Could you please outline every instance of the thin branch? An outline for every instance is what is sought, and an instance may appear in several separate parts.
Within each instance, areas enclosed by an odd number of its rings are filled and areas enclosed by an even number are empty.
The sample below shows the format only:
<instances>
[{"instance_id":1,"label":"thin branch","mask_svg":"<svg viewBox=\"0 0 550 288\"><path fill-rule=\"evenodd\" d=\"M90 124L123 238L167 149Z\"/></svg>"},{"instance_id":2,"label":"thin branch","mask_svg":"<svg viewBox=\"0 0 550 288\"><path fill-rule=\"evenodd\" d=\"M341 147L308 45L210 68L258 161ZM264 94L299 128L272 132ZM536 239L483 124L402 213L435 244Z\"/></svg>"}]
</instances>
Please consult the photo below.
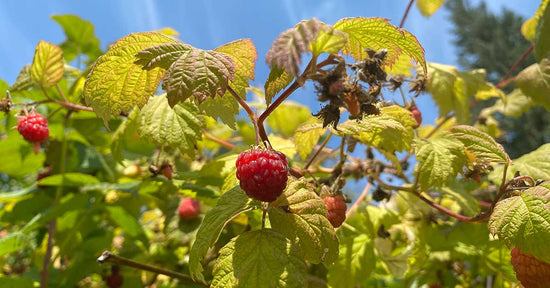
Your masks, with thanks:
<instances>
[{"instance_id":1,"label":"thin branch","mask_svg":"<svg viewBox=\"0 0 550 288\"><path fill-rule=\"evenodd\" d=\"M355 201L350 208L346 213L346 218L350 217L353 213L359 204L360 203L362 202L368 193L372 185L369 181L367 184L360 195Z\"/></svg>"},{"instance_id":2,"label":"thin branch","mask_svg":"<svg viewBox=\"0 0 550 288\"><path fill-rule=\"evenodd\" d=\"M229 149L233 149L235 146L235 145L217 137L206 130L202 130L203 135L210 140L219 144Z\"/></svg>"},{"instance_id":3,"label":"thin branch","mask_svg":"<svg viewBox=\"0 0 550 288\"><path fill-rule=\"evenodd\" d=\"M432 207L448 215L461 221L470 223L479 222L485 222L486 220L486 215L485 213L481 213L473 217L468 217L454 212L436 203L417 192L413 193L426 203L430 205Z\"/></svg>"},{"instance_id":4,"label":"thin branch","mask_svg":"<svg viewBox=\"0 0 550 288\"><path fill-rule=\"evenodd\" d=\"M56 84L55 86L58 92L64 101L65 102L69 102L62 91L57 83Z\"/></svg>"},{"instance_id":5,"label":"thin branch","mask_svg":"<svg viewBox=\"0 0 550 288\"><path fill-rule=\"evenodd\" d=\"M509 70L499 83L495 86L498 88L502 88L507 84L509 83L505 81L511 76L511 75L523 62L533 50L534 49L534 45L532 44L516 62Z\"/></svg>"},{"instance_id":6,"label":"thin branch","mask_svg":"<svg viewBox=\"0 0 550 288\"><path fill-rule=\"evenodd\" d=\"M410 1L401 20L399 27L402 28L404 25L404 23L412 6L412 5L414 2L414 0L410 0Z\"/></svg>"},{"instance_id":7,"label":"thin branch","mask_svg":"<svg viewBox=\"0 0 550 288\"><path fill-rule=\"evenodd\" d=\"M261 138L263 143L270 147L271 145L268 138L266 133L265 130L262 125L259 125L258 119L256 115L245 101L235 92L231 86L227 86L229 87L227 88L230 93L238 102L241 105L248 115L255 129L256 139L256 146L257 144L258 146L259 142L258 136L259 137ZM261 126L261 130L260 127Z\"/></svg>"},{"instance_id":8,"label":"thin branch","mask_svg":"<svg viewBox=\"0 0 550 288\"><path fill-rule=\"evenodd\" d=\"M319 148L309 160L304 167L303 170L307 170L314 160L319 154L327 144L333 134L334 133L330 132L326 139L323 142Z\"/></svg>"},{"instance_id":9,"label":"thin branch","mask_svg":"<svg viewBox=\"0 0 550 288\"><path fill-rule=\"evenodd\" d=\"M508 184L509 183L506 183L507 170L509 166L507 162L504 166L502 180L501 184L499 188L499 191L497 195L493 201L489 210L491 214L496 204L500 199L506 192L506 188Z\"/></svg>"},{"instance_id":10,"label":"thin branch","mask_svg":"<svg viewBox=\"0 0 550 288\"><path fill-rule=\"evenodd\" d=\"M193 279L188 275L182 274L177 272L154 266L137 262L114 254L108 251L104 251L101 256L97 258L98 263L102 263L109 262L132 267L143 270L168 276L174 278L176 278L189 283L194 283L206 287L210 286L206 283Z\"/></svg>"},{"instance_id":11,"label":"thin branch","mask_svg":"<svg viewBox=\"0 0 550 288\"><path fill-rule=\"evenodd\" d=\"M69 108L73 110L78 110L94 112L93 108L85 106L75 104L68 102L66 102L55 100L52 101L54 102L65 107Z\"/></svg>"},{"instance_id":12,"label":"thin branch","mask_svg":"<svg viewBox=\"0 0 550 288\"><path fill-rule=\"evenodd\" d=\"M51 261L51 257L52 255L54 235L56 228L56 220L55 218L50 221L48 229L48 234L46 252L44 256L43 266L42 266L40 286L42 288L44 288L48 286L48 282L49 274L48 268Z\"/></svg>"}]
</instances>

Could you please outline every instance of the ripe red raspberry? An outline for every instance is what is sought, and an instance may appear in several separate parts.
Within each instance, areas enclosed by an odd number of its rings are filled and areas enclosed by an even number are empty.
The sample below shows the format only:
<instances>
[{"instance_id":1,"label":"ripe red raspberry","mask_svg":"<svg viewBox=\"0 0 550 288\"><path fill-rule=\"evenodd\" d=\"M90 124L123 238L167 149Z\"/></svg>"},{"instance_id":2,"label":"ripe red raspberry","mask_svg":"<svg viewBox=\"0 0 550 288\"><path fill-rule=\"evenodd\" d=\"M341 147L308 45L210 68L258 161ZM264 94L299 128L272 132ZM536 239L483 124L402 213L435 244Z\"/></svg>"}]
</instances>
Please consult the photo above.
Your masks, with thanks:
<instances>
[{"instance_id":1,"label":"ripe red raspberry","mask_svg":"<svg viewBox=\"0 0 550 288\"><path fill-rule=\"evenodd\" d=\"M336 228L342 225L346 218L346 211L347 207L342 195L337 195L333 196L328 196L322 198L325 203L327 210L327 217L330 222L334 228Z\"/></svg>"},{"instance_id":2,"label":"ripe red raspberry","mask_svg":"<svg viewBox=\"0 0 550 288\"><path fill-rule=\"evenodd\" d=\"M39 143L45 140L49 136L49 132L47 119L40 114L33 112L31 112L28 116L20 118L17 127L17 129L24 139L32 143L38 142Z\"/></svg>"},{"instance_id":3,"label":"ripe red raspberry","mask_svg":"<svg viewBox=\"0 0 550 288\"><path fill-rule=\"evenodd\" d=\"M170 164L166 164L161 167L161 172L167 179L172 180L172 174L173 170L171 165Z\"/></svg>"},{"instance_id":4,"label":"ripe red raspberry","mask_svg":"<svg viewBox=\"0 0 550 288\"><path fill-rule=\"evenodd\" d=\"M416 106L412 106L408 109L411 111L413 118L416 120L417 124L411 128L415 129L417 128L421 125L422 121L422 115L421 113Z\"/></svg>"},{"instance_id":5,"label":"ripe red raspberry","mask_svg":"<svg viewBox=\"0 0 550 288\"><path fill-rule=\"evenodd\" d=\"M188 197L183 199L178 209L178 214L180 219L183 220L188 220L196 218L201 212L200 202L197 200L193 198Z\"/></svg>"},{"instance_id":6,"label":"ripe red raspberry","mask_svg":"<svg viewBox=\"0 0 550 288\"><path fill-rule=\"evenodd\" d=\"M240 186L246 193L250 197L262 201L271 202L277 199L282 193L286 187L288 178L288 165L287 160L284 154L278 151L262 149L252 149L252 150L241 153L236 162L237 171L236 175L240 182Z\"/></svg>"},{"instance_id":7,"label":"ripe red raspberry","mask_svg":"<svg viewBox=\"0 0 550 288\"><path fill-rule=\"evenodd\" d=\"M518 248L516 247L511 250L511 263L516 273L516 277L521 283L525 288L539 288L550 287L550 264L542 261L529 254L524 253Z\"/></svg>"}]
</instances>

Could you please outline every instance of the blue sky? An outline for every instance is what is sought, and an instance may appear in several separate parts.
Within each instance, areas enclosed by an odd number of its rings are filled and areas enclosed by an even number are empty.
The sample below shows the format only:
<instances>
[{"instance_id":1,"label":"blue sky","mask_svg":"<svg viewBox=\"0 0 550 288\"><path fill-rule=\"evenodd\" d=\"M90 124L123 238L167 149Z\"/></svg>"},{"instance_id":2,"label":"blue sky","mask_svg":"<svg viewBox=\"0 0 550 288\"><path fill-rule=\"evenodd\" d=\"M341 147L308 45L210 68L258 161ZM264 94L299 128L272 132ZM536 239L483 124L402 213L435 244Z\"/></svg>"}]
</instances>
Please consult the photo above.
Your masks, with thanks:
<instances>
[{"instance_id":1,"label":"blue sky","mask_svg":"<svg viewBox=\"0 0 550 288\"><path fill-rule=\"evenodd\" d=\"M367 0L303 0L251 1L237 0L227 1L125 0L70 1L64 0L35 1L31 0L3 0L0 12L0 36L4 41L0 48L2 63L0 67L0 78L10 83L14 82L21 67L32 62L35 45L42 39L56 44L62 42L64 38L63 30L49 17L56 14L75 14L93 23L103 48L108 44L130 33L153 30L163 27L171 27L180 32L180 40L203 49L211 49L240 38L250 38L255 43L258 53L256 79L252 84L262 87L269 71L263 57L278 34L302 20L314 17L331 24L344 17L381 17L390 19L394 25L398 25L409 0L387 0L383 1ZM433 62L456 65L455 50L452 44L451 23L447 21L448 13L445 9L441 9L429 19L423 17L414 5L403 27L413 33L426 50L426 60ZM540 1L532 0L489 0L488 5L491 10L499 12L503 6L516 11L526 18L531 17L537 8ZM425 95L418 98L417 103L424 115L425 123L433 122L436 112L429 96ZM310 87L298 91L291 99L310 105L313 111L320 105L316 103ZM475 4L481 0L470 0Z\"/></svg>"}]
</instances>

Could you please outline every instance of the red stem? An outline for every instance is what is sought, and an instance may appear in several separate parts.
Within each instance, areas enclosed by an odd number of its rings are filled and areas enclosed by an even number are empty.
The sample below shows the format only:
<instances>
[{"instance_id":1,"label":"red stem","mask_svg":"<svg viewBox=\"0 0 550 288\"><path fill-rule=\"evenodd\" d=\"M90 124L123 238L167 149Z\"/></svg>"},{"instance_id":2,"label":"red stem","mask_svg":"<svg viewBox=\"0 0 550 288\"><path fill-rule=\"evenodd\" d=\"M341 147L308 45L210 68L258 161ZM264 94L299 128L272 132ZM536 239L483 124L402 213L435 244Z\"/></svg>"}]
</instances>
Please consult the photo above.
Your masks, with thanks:
<instances>
[{"instance_id":1,"label":"red stem","mask_svg":"<svg viewBox=\"0 0 550 288\"><path fill-rule=\"evenodd\" d=\"M465 222L471 223L476 222L480 222L486 217L480 217L485 215L486 214L482 213L481 213L477 216L473 217L469 217L459 214L456 213L434 202L417 192L413 193L427 204L428 204L434 208L452 217L462 221Z\"/></svg>"},{"instance_id":2,"label":"red stem","mask_svg":"<svg viewBox=\"0 0 550 288\"><path fill-rule=\"evenodd\" d=\"M235 146L235 145L217 137L209 132L205 130L202 131L202 132L204 136L205 136L212 141L213 141L229 149L233 149Z\"/></svg>"},{"instance_id":3,"label":"red stem","mask_svg":"<svg viewBox=\"0 0 550 288\"><path fill-rule=\"evenodd\" d=\"M497 88L501 88L505 86L510 82L508 81L506 81L511 75L521 64L528 56L533 50L534 49L534 45L531 45L524 53L521 57L510 69L502 79L496 86Z\"/></svg>"},{"instance_id":4,"label":"red stem","mask_svg":"<svg viewBox=\"0 0 550 288\"><path fill-rule=\"evenodd\" d=\"M354 211L357 207L360 202L362 202L368 193L372 185L369 181L367 184L360 195L355 201L350 208L346 213L346 218L350 217L353 213Z\"/></svg>"},{"instance_id":5,"label":"red stem","mask_svg":"<svg viewBox=\"0 0 550 288\"><path fill-rule=\"evenodd\" d=\"M54 235L56 228L56 220L55 218L50 221L50 223L48 229L48 234L46 252L44 256L43 268L41 272L41 276L40 287L44 288L48 286L48 281L49 275L48 268L51 260L53 245Z\"/></svg>"},{"instance_id":6,"label":"red stem","mask_svg":"<svg viewBox=\"0 0 550 288\"><path fill-rule=\"evenodd\" d=\"M410 1L401 20L401 22L399 26L401 29L404 25L404 23L412 6L412 5L414 2L414 0L410 0Z\"/></svg>"}]
</instances>

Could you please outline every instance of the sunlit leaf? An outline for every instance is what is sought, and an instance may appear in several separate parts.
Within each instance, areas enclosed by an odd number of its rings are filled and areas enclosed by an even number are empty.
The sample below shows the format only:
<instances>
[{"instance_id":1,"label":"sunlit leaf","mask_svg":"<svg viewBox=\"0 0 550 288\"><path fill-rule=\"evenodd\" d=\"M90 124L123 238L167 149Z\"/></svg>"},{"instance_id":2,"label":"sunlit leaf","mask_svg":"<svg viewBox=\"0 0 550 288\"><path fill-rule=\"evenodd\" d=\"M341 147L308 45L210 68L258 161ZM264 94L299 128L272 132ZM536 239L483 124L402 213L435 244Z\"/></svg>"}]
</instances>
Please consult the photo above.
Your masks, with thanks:
<instances>
[{"instance_id":1,"label":"sunlit leaf","mask_svg":"<svg viewBox=\"0 0 550 288\"><path fill-rule=\"evenodd\" d=\"M264 86L266 103L269 105L275 95L290 84L294 78L294 77L285 71L284 68L280 68L276 66L273 66L266 81Z\"/></svg>"},{"instance_id":2,"label":"sunlit leaf","mask_svg":"<svg viewBox=\"0 0 550 288\"><path fill-rule=\"evenodd\" d=\"M311 118L311 112L308 107L293 101L286 101L278 107L271 113L267 119L267 124L275 131L287 137L292 136L294 132L300 124Z\"/></svg>"},{"instance_id":3,"label":"sunlit leaf","mask_svg":"<svg viewBox=\"0 0 550 288\"><path fill-rule=\"evenodd\" d=\"M424 50L414 35L407 31L390 24L388 19L356 17L357 18L345 18L332 25L335 29L345 32L348 36L348 42L341 51L347 55L351 55L357 60L361 60L367 57L366 47L374 50L387 49L388 51L385 61L386 65L393 65L397 60L399 55L403 53L407 55L422 67L424 74L428 73L426 66L426 61L424 55Z\"/></svg>"},{"instance_id":4,"label":"sunlit leaf","mask_svg":"<svg viewBox=\"0 0 550 288\"><path fill-rule=\"evenodd\" d=\"M160 68L156 68L149 70L143 70L141 66L134 63L136 53L146 48L162 44L171 43L177 41L159 33L149 32L131 34L118 40L108 51L97 60L90 73L86 81L83 92L86 103L91 106L99 117L106 123L109 121L111 115L118 115L122 112L127 112L135 106L141 107L147 103L148 98L154 94L165 71Z\"/></svg>"},{"instance_id":5,"label":"sunlit leaf","mask_svg":"<svg viewBox=\"0 0 550 288\"><path fill-rule=\"evenodd\" d=\"M205 217L199 229L189 257L189 267L191 276L204 281L202 261L210 247L214 245L226 224L233 218L242 213L259 207L260 203L251 199L237 186L223 194L214 208L207 212Z\"/></svg>"},{"instance_id":6,"label":"sunlit leaf","mask_svg":"<svg viewBox=\"0 0 550 288\"><path fill-rule=\"evenodd\" d=\"M26 90L31 87L32 87L34 83L31 77L31 64L26 64L21 70L14 84L12 84L9 88L10 92L14 92L19 91Z\"/></svg>"},{"instance_id":7,"label":"sunlit leaf","mask_svg":"<svg viewBox=\"0 0 550 288\"><path fill-rule=\"evenodd\" d=\"M454 177L462 171L463 166L467 164L467 158L465 153L464 146L461 142L451 137L442 135L428 139L417 139L415 142L415 153L418 164L415 170L418 174L418 182L423 190L433 186L442 186L450 177Z\"/></svg>"},{"instance_id":8,"label":"sunlit leaf","mask_svg":"<svg viewBox=\"0 0 550 288\"><path fill-rule=\"evenodd\" d=\"M300 180L295 180L291 179L282 195L275 201L270 203L270 207L268 211L272 229L284 235L299 246L303 254L304 259L312 263L317 263L324 262L328 264L335 262L338 257L338 240L335 234L334 229L327 218L326 206L321 198L314 192L312 188L304 179Z\"/></svg>"},{"instance_id":9,"label":"sunlit leaf","mask_svg":"<svg viewBox=\"0 0 550 288\"><path fill-rule=\"evenodd\" d=\"M169 106L168 101L164 95L150 98L149 102L141 109L139 116L140 121L139 132L140 136L158 145L165 145L177 148L189 155L194 155L195 144L202 136L201 130L204 126L204 120L196 104L188 101L180 103L172 108Z\"/></svg>"},{"instance_id":10,"label":"sunlit leaf","mask_svg":"<svg viewBox=\"0 0 550 288\"><path fill-rule=\"evenodd\" d=\"M512 179L517 171L522 175L528 175L536 179L550 179L550 143L541 146L535 150L512 161L512 165L507 170L507 179ZM497 183L501 182L503 170L503 166L501 165L496 167L490 175L490 179Z\"/></svg>"},{"instance_id":11,"label":"sunlit leaf","mask_svg":"<svg viewBox=\"0 0 550 288\"><path fill-rule=\"evenodd\" d=\"M44 88L53 86L61 80L64 74L64 65L62 56L63 54L61 48L51 43L44 41L40 41L36 47L32 65L31 66L30 71L31 79L38 85Z\"/></svg>"},{"instance_id":12,"label":"sunlit leaf","mask_svg":"<svg viewBox=\"0 0 550 288\"><path fill-rule=\"evenodd\" d=\"M220 255L214 267L214 278L210 287L226 288L224 287L254 287L261 288L284 287L291 288L289 287L304 288L307 273L305 263L301 259L299 249L295 246L286 238L282 235L270 229L261 229L263 230L248 231L234 238L225 246L220 251Z\"/></svg>"},{"instance_id":13,"label":"sunlit leaf","mask_svg":"<svg viewBox=\"0 0 550 288\"><path fill-rule=\"evenodd\" d=\"M127 210L120 206L107 206L106 209L109 213L113 221L126 233L130 236L135 237L139 235L144 233L142 226L136 218L136 217L129 213Z\"/></svg>"},{"instance_id":14,"label":"sunlit leaf","mask_svg":"<svg viewBox=\"0 0 550 288\"><path fill-rule=\"evenodd\" d=\"M550 59L544 59L539 63L533 64L521 71L516 78L516 84L526 96L530 97L535 103L543 105L546 109L550 110Z\"/></svg>"},{"instance_id":15,"label":"sunlit leaf","mask_svg":"<svg viewBox=\"0 0 550 288\"><path fill-rule=\"evenodd\" d=\"M299 126L295 131L294 138L297 151L300 156L304 161L308 155L309 155L314 148L318 142L320 137L326 133L327 128L322 128L322 123L319 119L315 118L311 118L311 120L307 121Z\"/></svg>"},{"instance_id":16,"label":"sunlit leaf","mask_svg":"<svg viewBox=\"0 0 550 288\"><path fill-rule=\"evenodd\" d=\"M533 41L535 38L536 31L538 24L539 20L545 12L547 5L550 1L548 0L542 0L541 3L535 13L534 16L524 22L521 28L521 31L524 37L529 41Z\"/></svg>"},{"instance_id":17,"label":"sunlit leaf","mask_svg":"<svg viewBox=\"0 0 550 288\"><path fill-rule=\"evenodd\" d=\"M193 47L189 45L179 42L175 42L171 43L167 43L154 46L146 48L140 51L135 55L137 59L134 63L142 66L144 70L149 70L153 68L159 67L164 69L168 69L176 60L193 49Z\"/></svg>"},{"instance_id":18,"label":"sunlit leaf","mask_svg":"<svg viewBox=\"0 0 550 288\"><path fill-rule=\"evenodd\" d=\"M45 186L74 186L79 187L88 184L96 184L100 182L97 178L91 175L84 174L80 173L72 172L70 173L58 174L46 177L38 181L38 185Z\"/></svg>"},{"instance_id":19,"label":"sunlit leaf","mask_svg":"<svg viewBox=\"0 0 550 288\"><path fill-rule=\"evenodd\" d=\"M325 28L319 31L318 34L314 40L310 42L309 47L309 51L311 51L314 56L318 56L323 53L337 54L347 42L347 35L340 31L335 30L335 29L328 25Z\"/></svg>"},{"instance_id":20,"label":"sunlit leaf","mask_svg":"<svg viewBox=\"0 0 550 288\"><path fill-rule=\"evenodd\" d=\"M444 4L445 0L417 0L416 4L422 15L426 17L430 17L432 15Z\"/></svg>"},{"instance_id":21,"label":"sunlit leaf","mask_svg":"<svg viewBox=\"0 0 550 288\"><path fill-rule=\"evenodd\" d=\"M450 131L453 137L461 141L468 150L476 155L478 158L499 163L506 163L510 160L508 155L505 151L501 144L497 143L491 136L471 126L463 125L459 125L451 128Z\"/></svg>"},{"instance_id":22,"label":"sunlit leaf","mask_svg":"<svg viewBox=\"0 0 550 288\"><path fill-rule=\"evenodd\" d=\"M546 262L550 262L550 248L547 244L550 240L550 182L545 182L537 186L522 192L521 195L508 198L498 202L493 213L489 221L489 228L492 234L497 234L500 240L505 241L507 245L519 247L525 253L533 254L538 258Z\"/></svg>"},{"instance_id":23,"label":"sunlit leaf","mask_svg":"<svg viewBox=\"0 0 550 288\"><path fill-rule=\"evenodd\" d=\"M432 63L428 63L429 79L427 86L427 90L431 95L439 109L439 117L445 117L449 112L454 112L456 118L458 123L466 123L469 119L469 100L474 95L468 94L468 90L465 81L460 77L457 68L453 66Z\"/></svg>"},{"instance_id":24,"label":"sunlit leaf","mask_svg":"<svg viewBox=\"0 0 550 288\"><path fill-rule=\"evenodd\" d=\"M70 62L81 53L87 55L90 59L94 60L103 53L100 47L100 42L94 32L94 26L90 21L84 20L75 15L66 14L64 15L53 15L52 19L58 23L63 29L67 38L60 46L63 50L63 56L66 61Z\"/></svg>"},{"instance_id":25,"label":"sunlit leaf","mask_svg":"<svg viewBox=\"0 0 550 288\"><path fill-rule=\"evenodd\" d=\"M539 62L545 58L549 57L550 49L550 40L548 36L550 32L550 6L547 5L543 12L538 19L538 23L536 28L534 40L534 53L535 57Z\"/></svg>"},{"instance_id":26,"label":"sunlit leaf","mask_svg":"<svg viewBox=\"0 0 550 288\"><path fill-rule=\"evenodd\" d=\"M414 134L412 128L416 123L410 112L406 109L394 105L394 106L385 107L381 109L381 115L372 115L364 117L362 120L349 120L337 126L339 130L334 130L333 133L339 135L351 135L361 142L389 152L408 150L412 141Z\"/></svg>"}]
</instances>

